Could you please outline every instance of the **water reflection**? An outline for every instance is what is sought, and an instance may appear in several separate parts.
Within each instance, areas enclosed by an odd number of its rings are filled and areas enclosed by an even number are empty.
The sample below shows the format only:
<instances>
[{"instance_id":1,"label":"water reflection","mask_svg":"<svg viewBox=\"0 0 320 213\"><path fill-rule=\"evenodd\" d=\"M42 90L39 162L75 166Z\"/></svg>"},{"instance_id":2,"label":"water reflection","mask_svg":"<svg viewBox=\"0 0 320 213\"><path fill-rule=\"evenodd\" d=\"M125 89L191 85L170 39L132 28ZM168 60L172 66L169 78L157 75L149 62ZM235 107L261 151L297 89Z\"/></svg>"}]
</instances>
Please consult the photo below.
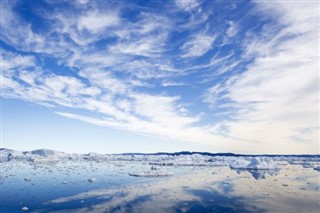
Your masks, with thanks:
<instances>
[{"instance_id":1,"label":"water reflection","mask_svg":"<svg viewBox=\"0 0 320 213\"><path fill-rule=\"evenodd\" d=\"M142 163L128 164L120 167L109 163L90 163L86 162L76 163L68 163L46 166L36 167L26 164L14 164L10 162L11 166L4 166L4 172L1 176L3 197L2 210L6 212L20 212L22 206L28 206L30 212L249 212L316 212L320 209L319 202L319 177L320 173L310 168L289 165L280 170L232 170L228 167L177 167L163 168L174 172L175 176L158 178L142 178L132 177L127 174L133 171L150 169L148 165ZM94 184L87 181L88 177L94 177L98 180ZM31 181L27 182L22 179L26 177L32 177ZM62 184L63 180L68 180L67 184Z\"/></svg>"},{"instance_id":2,"label":"water reflection","mask_svg":"<svg viewBox=\"0 0 320 213\"><path fill-rule=\"evenodd\" d=\"M233 169L238 173L236 174L241 174L243 171L244 173L246 172L250 173L254 179L258 180L265 179L270 176L277 176L279 173L280 169L261 170L254 170L250 169L252 170L238 169Z\"/></svg>"}]
</instances>

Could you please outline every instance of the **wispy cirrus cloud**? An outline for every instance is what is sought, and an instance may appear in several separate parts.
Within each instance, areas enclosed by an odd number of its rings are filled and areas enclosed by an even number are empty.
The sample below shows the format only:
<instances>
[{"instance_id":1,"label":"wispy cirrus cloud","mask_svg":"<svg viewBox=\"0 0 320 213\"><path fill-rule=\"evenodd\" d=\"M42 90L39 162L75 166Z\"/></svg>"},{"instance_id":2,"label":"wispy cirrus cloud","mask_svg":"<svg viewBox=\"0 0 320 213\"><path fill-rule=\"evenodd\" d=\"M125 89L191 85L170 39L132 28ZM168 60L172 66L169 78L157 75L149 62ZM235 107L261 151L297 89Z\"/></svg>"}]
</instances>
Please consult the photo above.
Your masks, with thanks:
<instances>
[{"instance_id":1,"label":"wispy cirrus cloud","mask_svg":"<svg viewBox=\"0 0 320 213\"><path fill-rule=\"evenodd\" d=\"M232 37L235 36L238 30L238 28L237 24L233 21L227 21L227 23L229 26L226 32L228 37Z\"/></svg>"},{"instance_id":2,"label":"wispy cirrus cloud","mask_svg":"<svg viewBox=\"0 0 320 213\"><path fill-rule=\"evenodd\" d=\"M281 152L289 146L302 149L305 151L319 148L319 122L317 118L319 114L319 68L318 64L319 54L315 46L319 46L316 21L319 16L316 8L320 5L313 2L302 5L298 2L292 3L276 3L268 6L258 1L256 6L263 11L270 17L276 17L284 27L278 27L277 31L265 28L264 40L252 40L250 46L246 40L244 46L247 57L255 57L254 62L247 66L247 70L240 75L233 78L232 84L218 85L214 86L209 89L205 100L213 103L221 98L233 102L238 111L235 121L228 121L226 124L229 136L242 138L246 140L260 141L259 146L263 144L262 149L271 151L276 147ZM293 14L298 13L302 15L296 18ZM302 125L307 131L302 131Z\"/></svg>"},{"instance_id":3,"label":"wispy cirrus cloud","mask_svg":"<svg viewBox=\"0 0 320 213\"><path fill-rule=\"evenodd\" d=\"M86 30L93 34L98 33L105 30L110 27L118 25L120 23L119 16L116 14L110 13L104 14L100 14L95 11L89 11L88 13L83 16L79 17L77 21L77 27L79 31Z\"/></svg>"},{"instance_id":4,"label":"wispy cirrus cloud","mask_svg":"<svg viewBox=\"0 0 320 213\"><path fill-rule=\"evenodd\" d=\"M37 19L26 19L20 10L21 2L5 1L1 3L1 42L3 42L1 60L2 97L18 99L50 107L59 115L97 125L126 130L158 137L212 145L215 150L246 152L246 148L253 152L311 152L317 148L318 132L319 125L317 121L319 88L317 38L319 16L316 10L320 5L314 2L303 4L297 2L268 4L261 2L248 2L247 8L237 9L237 3L217 3L209 1L179 1L165 5L161 8L152 8L134 3L129 4L91 1L78 1L62 4L47 0L50 7L59 9L51 10L44 8L31 10L29 16L34 15ZM278 143L284 145L286 149L274 150ZM37 27L41 23L48 27ZM218 11L228 11L223 14Z\"/></svg>"},{"instance_id":5,"label":"wispy cirrus cloud","mask_svg":"<svg viewBox=\"0 0 320 213\"><path fill-rule=\"evenodd\" d=\"M139 20L135 23L130 23L126 26L119 29L114 32L119 38L119 42L113 45L110 45L108 48L110 52L115 53L129 55L151 57L159 57L164 50L164 46L166 45L167 36L170 31L170 22L168 18L164 16L147 13L140 13Z\"/></svg>"},{"instance_id":6,"label":"wispy cirrus cloud","mask_svg":"<svg viewBox=\"0 0 320 213\"><path fill-rule=\"evenodd\" d=\"M215 36L213 35L207 35L203 33L199 33L199 34L192 36L187 42L183 44L182 48L181 48L185 53L185 54L181 56L185 58L192 57L198 57L203 55L213 48L212 46L214 41L215 41Z\"/></svg>"},{"instance_id":7,"label":"wispy cirrus cloud","mask_svg":"<svg viewBox=\"0 0 320 213\"><path fill-rule=\"evenodd\" d=\"M198 0L176 0L175 2L177 7L180 9L187 11L190 11L195 9L199 7L200 4Z\"/></svg>"}]
</instances>

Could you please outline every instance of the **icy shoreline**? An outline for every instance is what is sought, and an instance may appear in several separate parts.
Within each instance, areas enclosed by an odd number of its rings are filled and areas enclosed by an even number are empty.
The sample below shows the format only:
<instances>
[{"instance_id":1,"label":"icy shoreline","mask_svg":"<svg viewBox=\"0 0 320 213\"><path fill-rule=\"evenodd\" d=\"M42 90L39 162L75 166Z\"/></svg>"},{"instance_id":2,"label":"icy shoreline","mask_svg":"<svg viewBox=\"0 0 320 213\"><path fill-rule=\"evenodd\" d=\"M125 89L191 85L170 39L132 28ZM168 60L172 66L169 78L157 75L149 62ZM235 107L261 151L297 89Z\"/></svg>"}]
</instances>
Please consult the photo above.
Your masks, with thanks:
<instances>
[{"instance_id":1,"label":"icy shoreline","mask_svg":"<svg viewBox=\"0 0 320 213\"><path fill-rule=\"evenodd\" d=\"M198 167L202 166L207 167L211 167L228 166L232 169L237 170L275 170L279 169L284 165L301 165L305 167L312 168L319 171L320 159L320 155L312 155L308 156L304 155L298 156L269 156L263 155L259 156L253 155L241 155L221 153L223 154L197 153L184 152L178 153L168 153L146 154L135 153L129 154L98 154L94 153L82 154L71 154L52 150L42 149L24 152L7 149L0 149L0 162L15 161L27 161L34 164L53 164L62 161L73 161L75 160L80 161L115 162L127 161L136 162L144 162L150 165L165 167L166 166L182 167L189 166ZM133 176L158 176L162 174L151 173L131 174Z\"/></svg>"}]
</instances>

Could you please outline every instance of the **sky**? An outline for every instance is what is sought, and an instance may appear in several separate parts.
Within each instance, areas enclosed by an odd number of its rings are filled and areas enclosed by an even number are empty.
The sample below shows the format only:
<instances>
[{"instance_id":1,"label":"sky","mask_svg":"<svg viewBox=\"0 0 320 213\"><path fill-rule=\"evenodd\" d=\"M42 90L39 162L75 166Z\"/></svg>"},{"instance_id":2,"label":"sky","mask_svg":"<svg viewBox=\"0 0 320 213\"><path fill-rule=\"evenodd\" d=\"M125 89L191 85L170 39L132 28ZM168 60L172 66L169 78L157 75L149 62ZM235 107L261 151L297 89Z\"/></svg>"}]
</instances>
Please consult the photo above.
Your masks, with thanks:
<instances>
[{"instance_id":1,"label":"sky","mask_svg":"<svg viewBox=\"0 0 320 213\"><path fill-rule=\"evenodd\" d=\"M1 48L1 147L22 150L45 148L63 151L84 153L93 152L104 153L182 151L226 152L256 154L319 154L319 1L248 1L180 0L120 1L56 0L1 0L0 40Z\"/></svg>"}]
</instances>

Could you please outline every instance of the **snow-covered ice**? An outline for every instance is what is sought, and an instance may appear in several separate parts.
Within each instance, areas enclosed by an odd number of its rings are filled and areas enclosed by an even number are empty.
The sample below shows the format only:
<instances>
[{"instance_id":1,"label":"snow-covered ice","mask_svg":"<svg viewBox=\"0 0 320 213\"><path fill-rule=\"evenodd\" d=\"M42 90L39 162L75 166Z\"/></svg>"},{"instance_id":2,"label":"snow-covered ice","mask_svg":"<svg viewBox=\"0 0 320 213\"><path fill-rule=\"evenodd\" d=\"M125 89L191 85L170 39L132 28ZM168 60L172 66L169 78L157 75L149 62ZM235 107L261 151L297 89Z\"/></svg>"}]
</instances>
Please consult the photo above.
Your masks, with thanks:
<instances>
[{"instance_id":1,"label":"snow-covered ice","mask_svg":"<svg viewBox=\"0 0 320 213\"><path fill-rule=\"evenodd\" d=\"M276 162L269 158L261 157L252 157L250 158L239 158L235 160L230 164L230 168L235 169L256 170L268 170L279 169L280 167Z\"/></svg>"}]
</instances>

